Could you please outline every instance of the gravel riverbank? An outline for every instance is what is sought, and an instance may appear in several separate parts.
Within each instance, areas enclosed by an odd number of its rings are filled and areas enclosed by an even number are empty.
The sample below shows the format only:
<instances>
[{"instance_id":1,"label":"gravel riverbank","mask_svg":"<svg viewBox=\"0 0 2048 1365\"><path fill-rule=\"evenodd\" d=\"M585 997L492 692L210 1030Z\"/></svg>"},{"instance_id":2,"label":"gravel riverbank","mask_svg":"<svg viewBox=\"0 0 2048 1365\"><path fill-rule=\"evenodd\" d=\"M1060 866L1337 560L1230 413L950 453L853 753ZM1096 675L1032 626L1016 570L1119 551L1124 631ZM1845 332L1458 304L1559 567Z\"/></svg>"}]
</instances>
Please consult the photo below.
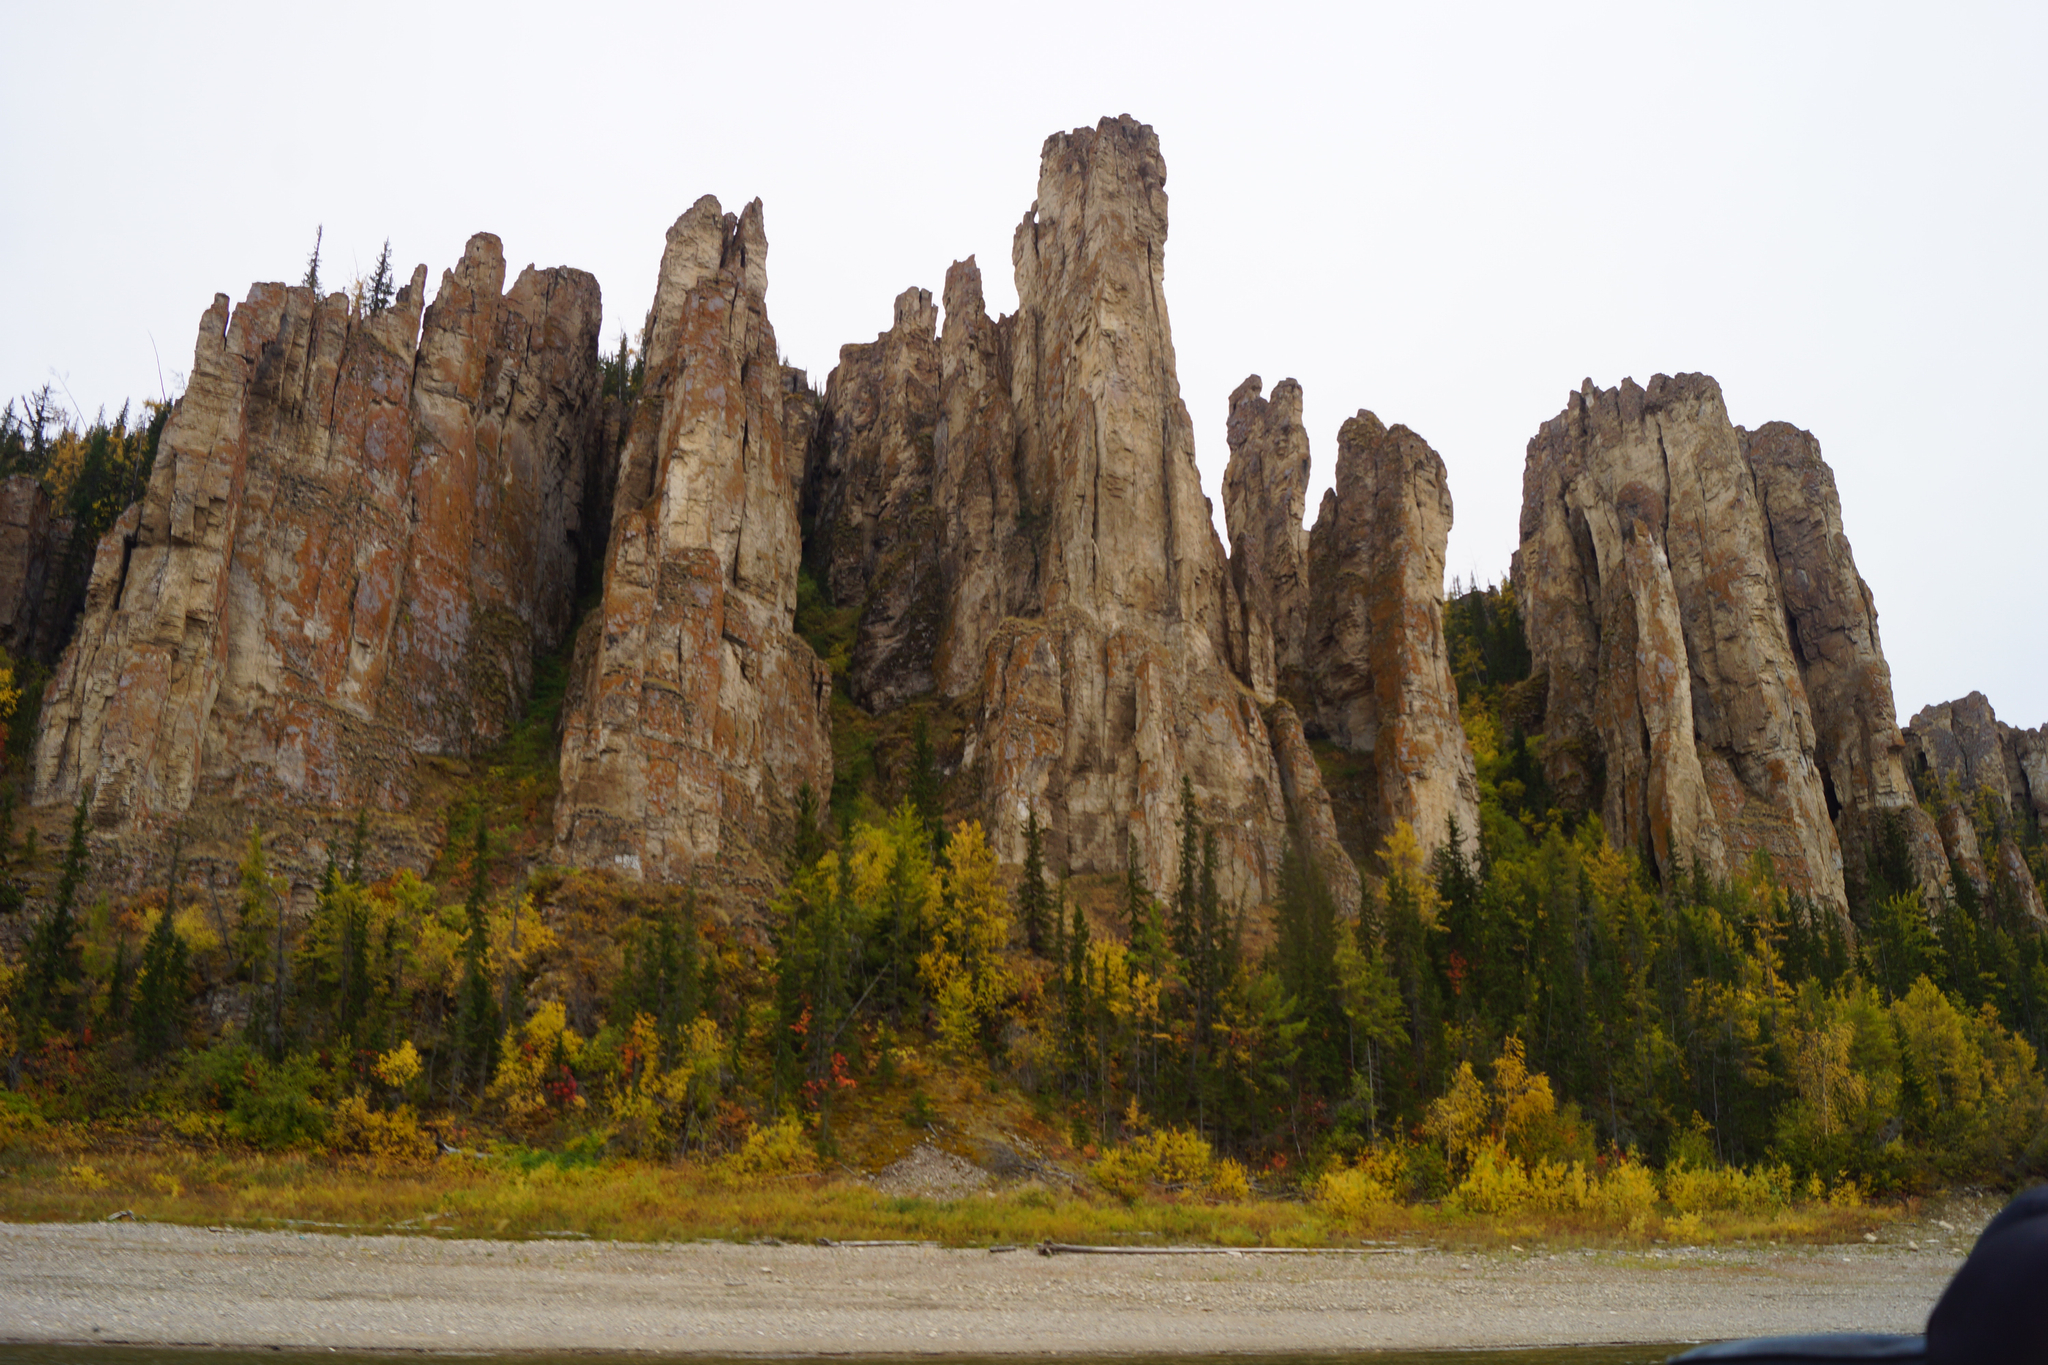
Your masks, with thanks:
<instances>
[{"instance_id":1,"label":"gravel riverbank","mask_svg":"<svg viewBox=\"0 0 2048 1365\"><path fill-rule=\"evenodd\" d=\"M13 1225L0 1225L0 1340L493 1351L599 1349L700 1353L1153 1353L1268 1352L1682 1341L1806 1331L1916 1331L1959 1260L1956 1248L1896 1244L1821 1248L1461 1254L1426 1249L1362 1256L1054 1256L929 1248L467 1241L193 1229L162 1225Z\"/></svg>"}]
</instances>

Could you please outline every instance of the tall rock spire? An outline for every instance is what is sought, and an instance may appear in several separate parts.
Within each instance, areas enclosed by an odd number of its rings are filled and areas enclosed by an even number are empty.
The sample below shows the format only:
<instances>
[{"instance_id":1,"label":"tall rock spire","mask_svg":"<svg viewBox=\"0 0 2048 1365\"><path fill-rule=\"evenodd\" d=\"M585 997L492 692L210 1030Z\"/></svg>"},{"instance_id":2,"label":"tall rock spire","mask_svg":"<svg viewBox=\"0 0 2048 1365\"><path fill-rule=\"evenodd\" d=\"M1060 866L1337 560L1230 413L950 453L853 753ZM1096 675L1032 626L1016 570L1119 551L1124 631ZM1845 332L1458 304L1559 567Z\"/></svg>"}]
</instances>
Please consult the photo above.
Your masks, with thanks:
<instances>
[{"instance_id":1,"label":"tall rock spire","mask_svg":"<svg viewBox=\"0 0 2048 1365\"><path fill-rule=\"evenodd\" d=\"M601 603L583 627L565 713L555 840L563 859L665 881L697 879L759 887L774 876L792 802L806 783L821 795L830 788L829 677L808 646L792 633L800 555L797 497L801 452L791 452L784 422L785 377L766 312L766 239L758 200L735 217L706 195L671 226L645 331L645 385L620 459Z\"/></svg>"},{"instance_id":2,"label":"tall rock spire","mask_svg":"<svg viewBox=\"0 0 2048 1365\"><path fill-rule=\"evenodd\" d=\"M1309 536L1303 522L1311 466L1309 440L1302 423L1302 390L1291 377L1276 386L1270 400L1261 396L1262 380L1253 374L1230 396L1227 435L1230 456L1222 484L1226 524L1231 542L1229 569L1238 608L1229 623L1230 658L1235 671L1261 696L1298 695L1303 683L1309 590Z\"/></svg>"},{"instance_id":3,"label":"tall rock spire","mask_svg":"<svg viewBox=\"0 0 2048 1365\"><path fill-rule=\"evenodd\" d=\"M1342 747L1372 756L1376 782L1367 841L1375 848L1403 820L1411 825L1425 849L1440 846L1455 824L1462 853L1477 854L1478 800L1474 759L1461 724L1442 620L1443 569L1453 510L1442 461L1423 439L1404 426L1387 427L1363 409L1340 427L1334 487L1326 494L1310 537L1310 596L1304 654L1313 696L1315 727Z\"/></svg>"}]
</instances>

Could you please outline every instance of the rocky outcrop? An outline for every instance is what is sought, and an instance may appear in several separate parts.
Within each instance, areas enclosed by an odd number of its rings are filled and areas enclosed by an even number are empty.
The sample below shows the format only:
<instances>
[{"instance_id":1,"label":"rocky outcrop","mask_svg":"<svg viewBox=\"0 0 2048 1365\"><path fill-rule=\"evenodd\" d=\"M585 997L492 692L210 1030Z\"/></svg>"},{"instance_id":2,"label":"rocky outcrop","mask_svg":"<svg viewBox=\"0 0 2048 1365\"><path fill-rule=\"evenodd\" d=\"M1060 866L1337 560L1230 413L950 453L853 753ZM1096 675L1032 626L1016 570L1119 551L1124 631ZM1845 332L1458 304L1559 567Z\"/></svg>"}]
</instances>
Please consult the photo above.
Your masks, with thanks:
<instances>
[{"instance_id":1,"label":"rocky outcrop","mask_svg":"<svg viewBox=\"0 0 2048 1365\"><path fill-rule=\"evenodd\" d=\"M645 379L620 460L600 604L582 629L565 706L555 843L562 859L660 880L765 885L788 833L790 807L804 783L823 794L830 787L829 676L807 645L792 633L800 555L797 503L802 451L790 450L792 435L808 429L787 411L795 379L780 362L765 306L767 244L758 200L735 218L707 195L670 228L645 335Z\"/></svg>"},{"instance_id":2,"label":"rocky outcrop","mask_svg":"<svg viewBox=\"0 0 2048 1365\"><path fill-rule=\"evenodd\" d=\"M64 538L47 494L36 477L16 474L0 481L0 646L17 659L34 650L46 612L50 578L62 553Z\"/></svg>"},{"instance_id":3,"label":"rocky outcrop","mask_svg":"<svg viewBox=\"0 0 2048 1365\"><path fill-rule=\"evenodd\" d=\"M221 294L202 319L189 386L163 433L148 490L98 546L79 628L46 691L34 782L38 801L70 801L89 784L99 825L126 828L180 815L201 799L334 808L407 806L422 755L469 756L503 735L525 704L536 654L558 646L569 629L578 556L589 548L581 511L594 454L599 293L589 274L527 268L507 293L499 240L479 233L426 308L423 265L386 309L365 317L341 295L261 283L237 309Z\"/></svg>"},{"instance_id":4,"label":"rocky outcrop","mask_svg":"<svg viewBox=\"0 0 2048 1365\"><path fill-rule=\"evenodd\" d=\"M1667 878L1687 866L1724 876L1765 851L1786 884L1826 906L1846 908L1843 863L1819 766L1815 719L1787 623L1788 609L1759 483L1713 380L1703 375L1659 376L1644 390L1630 381L1604 392L1587 383L1529 444L1514 581L1536 670L1548 684L1543 746L1546 775L1563 802L1602 813L1617 845L1637 849ZM1842 723L1844 772L1868 761L1869 745L1852 752L1857 729ZM1829 562L1848 568L1845 544L1838 559L1808 547L1809 575ZM1825 588L1805 600L1815 624L1828 617ZM1857 696L1854 669L1845 665L1835 691Z\"/></svg>"},{"instance_id":5,"label":"rocky outcrop","mask_svg":"<svg viewBox=\"0 0 2048 1365\"><path fill-rule=\"evenodd\" d=\"M1337 471L1309 537L1305 654L1314 730L1347 750L1371 756L1375 787L1364 804L1372 819L1365 838L1373 849L1403 820L1411 825L1426 850L1442 845L1455 823L1462 852L1477 853L1478 803L1474 758L1464 735L1442 622L1444 563L1453 510L1442 461L1423 439L1404 426L1389 428L1363 409L1339 429Z\"/></svg>"},{"instance_id":6,"label":"rocky outcrop","mask_svg":"<svg viewBox=\"0 0 2048 1365\"><path fill-rule=\"evenodd\" d=\"M826 386L825 404L829 418L806 476L807 557L834 604L863 608L848 678L853 700L871 711L887 710L934 688L933 667L945 598L940 559L941 525L934 503L933 454L940 372L936 309L929 291L912 288L896 299L894 325L872 343L845 346Z\"/></svg>"},{"instance_id":7,"label":"rocky outcrop","mask_svg":"<svg viewBox=\"0 0 2048 1365\"><path fill-rule=\"evenodd\" d=\"M1960 876L1969 879L1980 900L2015 917L2048 925L2038 873L2028 865L2021 841L2038 845L2041 834L2048 833L2048 727L2022 731L1998 721L1987 699L1976 691L1959 700L1922 709L1904 733L1912 779L1922 798L1936 810L1942 847Z\"/></svg>"}]
</instances>

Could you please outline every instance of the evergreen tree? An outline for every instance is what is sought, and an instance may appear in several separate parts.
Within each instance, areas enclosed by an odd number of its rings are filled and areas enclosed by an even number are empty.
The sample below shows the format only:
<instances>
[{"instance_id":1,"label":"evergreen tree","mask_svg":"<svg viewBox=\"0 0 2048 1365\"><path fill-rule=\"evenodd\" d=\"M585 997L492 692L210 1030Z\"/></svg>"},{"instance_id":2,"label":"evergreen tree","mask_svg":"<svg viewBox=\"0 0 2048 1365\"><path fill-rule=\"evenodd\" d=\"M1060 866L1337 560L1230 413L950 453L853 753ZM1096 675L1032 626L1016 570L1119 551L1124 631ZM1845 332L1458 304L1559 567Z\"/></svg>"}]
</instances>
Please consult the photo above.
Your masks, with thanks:
<instances>
[{"instance_id":1,"label":"evergreen tree","mask_svg":"<svg viewBox=\"0 0 2048 1365\"><path fill-rule=\"evenodd\" d=\"M319 271L325 224L316 226L316 241L308 260L306 269L301 285L311 290L317 298L321 290L321 283Z\"/></svg>"},{"instance_id":2,"label":"evergreen tree","mask_svg":"<svg viewBox=\"0 0 2048 1365\"><path fill-rule=\"evenodd\" d=\"M820 805L816 791L807 781L799 786L797 795L795 827L791 844L788 870L792 874L801 869L814 866L826 850L824 835L819 823Z\"/></svg>"},{"instance_id":3,"label":"evergreen tree","mask_svg":"<svg viewBox=\"0 0 2048 1365\"><path fill-rule=\"evenodd\" d=\"M1375 935L1370 914L1361 913L1349 945L1339 945L1337 975L1347 1027L1347 1041L1352 1071L1351 1102L1365 1115L1368 1135L1377 1140L1382 1102L1382 1057L1387 1049L1401 1047L1409 1042L1400 991Z\"/></svg>"},{"instance_id":4,"label":"evergreen tree","mask_svg":"<svg viewBox=\"0 0 2048 1365\"><path fill-rule=\"evenodd\" d=\"M1053 892L1049 910L1052 929L1050 960L1054 968L1052 983L1064 1006L1067 985L1068 907L1066 880L1062 878Z\"/></svg>"},{"instance_id":5,"label":"evergreen tree","mask_svg":"<svg viewBox=\"0 0 2048 1365\"><path fill-rule=\"evenodd\" d=\"M1922 892L1917 888L1883 898L1871 911L1869 928L1859 943L1868 977L1893 999L1903 998L1912 985L1922 974L1938 980L1946 976L1942 942L1936 937L1924 906ZM1974 948L1973 934L1967 947Z\"/></svg>"},{"instance_id":6,"label":"evergreen tree","mask_svg":"<svg viewBox=\"0 0 2048 1365\"><path fill-rule=\"evenodd\" d=\"M21 413L18 418L13 416L13 403L8 404L8 428L7 473L27 473L41 476L48 467L52 446L52 436L64 432L70 416L55 396L54 386L46 383L21 399Z\"/></svg>"},{"instance_id":7,"label":"evergreen tree","mask_svg":"<svg viewBox=\"0 0 2048 1365\"><path fill-rule=\"evenodd\" d=\"M10 916L19 911L25 903L25 895L10 874L15 866L14 830L15 826L15 794L10 790L0 794L0 916ZM6 727L0 725L0 732L4 732Z\"/></svg>"},{"instance_id":8,"label":"evergreen tree","mask_svg":"<svg viewBox=\"0 0 2048 1365\"><path fill-rule=\"evenodd\" d=\"M251 987L252 997L248 1034L253 1045L275 1062L284 1054L288 963L287 926L283 902L269 876L261 829L252 823L239 867L240 885L238 917L234 946L237 968Z\"/></svg>"},{"instance_id":9,"label":"evergreen tree","mask_svg":"<svg viewBox=\"0 0 2048 1365\"><path fill-rule=\"evenodd\" d=\"M1127 834L1126 876L1124 880L1122 912L1127 931L1130 952L1134 960L1142 964L1153 964L1162 947L1156 916L1157 909L1139 862L1139 849L1135 834Z\"/></svg>"},{"instance_id":10,"label":"evergreen tree","mask_svg":"<svg viewBox=\"0 0 2048 1365\"><path fill-rule=\"evenodd\" d=\"M135 973L126 938L116 940L114 957L108 972L108 993L102 1022L109 1031L117 1029L127 1021L132 1004L132 991Z\"/></svg>"},{"instance_id":11,"label":"evergreen tree","mask_svg":"<svg viewBox=\"0 0 2048 1365\"><path fill-rule=\"evenodd\" d=\"M1904 894L1920 886L1906 824L1899 810L1885 810L1878 814L1872 827L1861 878L1856 878L1854 866L1848 869L1853 912L1866 913L1883 900Z\"/></svg>"},{"instance_id":12,"label":"evergreen tree","mask_svg":"<svg viewBox=\"0 0 2048 1365\"><path fill-rule=\"evenodd\" d=\"M88 809L91 791L88 787L79 796L52 906L33 934L25 955L22 995L24 1022L33 1021L58 1032L69 1031L77 1022L78 996L84 973L75 906L77 891L89 874Z\"/></svg>"},{"instance_id":13,"label":"evergreen tree","mask_svg":"<svg viewBox=\"0 0 2048 1365\"><path fill-rule=\"evenodd\" d=\"M363 860L366 852L369 820L366 809L359 809L352 831L347 876L348 881L359 886L364 883Z\"/></svg>"},{"instance_id":14,"label":"evergreen tree","mask_svg":"<svg viewBox=\"0 0 2048 1365\"><path fill-rule=\"evenodd\" d=\"M685 890L678 908L662 902L642 927L639 940L629 948L614 1003L613 1018L624 1029L641 1013L652 1017L665 1046L675 1046L686 1028L701 1014L703 993L698 901L694 888Z\"/></svg>"},{"instance_id":15,"label":"evergreen tree","mask_svg":"<svg viewBox=\"0 0 2048 1365\"><path fill-rule=\"evenodd\" d=\"M385 310L395 298L395 287L389 238L384 243L371 275L364 285L364 311L367 316L375 316Z\"/></svg>"},{"instance_id":16,"label":"evergreen tree","mask_svg":"<svg viewBox=\"0 0 2048 1365\"><path fill-rule=\"evenodd\" d=\"M497 1048L499 1024L488 967L489 947L488 905L489 883L489 834L485 811L479 801L477 817L471 886L465 902L465 935L462 949L463 974L458 996L456 1025L457 1059L451 1074L451 1097L458 1096L468 1076L480 1095L491 1077Z\"/></svg>"},{"instance_id":17,"label":"evergreen tree","mask_svg":"<svg viewBox=\"0 0 2048 1365\"><path fill-rule=\"evenodd\" d=\"M173 838L164 909L145 944L135 985L132 1030L138 1055L147 1060L161 1056L181 1042L190 975L189 948L175 927L176 897L181 839Z\"/></svg>"},{"instance_id":18,"label":"evergreen tree","mask_svg":"<svg viewBox=\"0 0 2048 1365\"><path fill-rule=\"evenodd\" d=\"M1204 1023L1217 1016L1221 1001L1231 987L1240 951L1235 922L1223 909L1217 877L1220 854L1216 831L1204 828L1196 918L1195 953L1190 969L1203 998L1201 1017Z\"/></svg>"},{"instance_id":19,"label":"evergreen tree","mask_svg":"<svg viewBox=\"0 0 2048 1365\"><path fill-rule=\"evenodd\" d=\"M1179 828L1179 873L1169 930L1171 947L1184 963L1192 961L1197 953L1197 922L1200 897L1200 844L1203 830L1190 778L1184 774L1181 782Z\"/></svg>"},{"instance_id":20,"label":"evergreen tree","mask_svg":"<svg viewBox=\"0 0 2048 1365\"><path fill-rule=\"evenodd\" d=\"M1029 810L1025 827L1025 857L1017 894L1018 917L1023 926L1030 952L1043 956L1046 946L1047 918L1049 911L1049 894L1044 875L1043 836L1034 810Z\"/></svg>"},{"instance_id":21,"label":"evergreen tree","mask_svg":"<svg viewBox=\"0 0 2048 1365\"><path fill-rule=\"evenodd\" d=\"M1089 981L1089 929L1082 906L1077 902L1072 905L1070 932L1066 935L1065 1028L1067 1054L1075 1071L1085 1079L1090 1070L1088 1059Z\"/></svg>"},{"instance_id":22,"label":"evergreen tree","mask_svg":"<svg viewBox=\"0 0 2048 1365\"><path fill-rule=\"evenodd\" d=\"M913 747L907 795L926 831L929 847L935 855L941 849L943 838L943 809L940 777L926 717L920 713L913 723Z\"/></svg>"}]
</instances>

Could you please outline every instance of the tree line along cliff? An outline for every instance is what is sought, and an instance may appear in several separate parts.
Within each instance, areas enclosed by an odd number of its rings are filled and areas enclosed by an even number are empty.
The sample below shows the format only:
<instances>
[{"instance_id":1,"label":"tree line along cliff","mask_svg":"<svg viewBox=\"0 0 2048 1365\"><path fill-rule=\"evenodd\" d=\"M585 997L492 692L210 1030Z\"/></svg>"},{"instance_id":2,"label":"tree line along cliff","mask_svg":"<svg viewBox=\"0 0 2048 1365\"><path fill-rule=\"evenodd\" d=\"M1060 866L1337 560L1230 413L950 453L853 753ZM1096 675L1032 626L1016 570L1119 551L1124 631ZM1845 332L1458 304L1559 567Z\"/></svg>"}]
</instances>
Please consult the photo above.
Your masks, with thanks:
<instances>
[{"instance_id":1,"label":"tree line along cliff","mask_svg":"<svg viewBox=\"0 0 2048 1365\"><path fill-rule=\"evenodd\" d=\"M428 301L424 266L382 307L271 283L205 311L186 393L158 417L146 487L84 548L33 473L10 479L0 509L0 631L53 661L31 735L31 799L54 809L88 796L93 829L132 879L174 827L224 876L251 820L290 832L281 856L308 869L362 811L375 866L425 866L437 835L420 812L526 714L540 660L562 669L548 861L704 888L742 917L781 884L784 850L868 754L848 736L906 714L932 736L951 814L980 820L1000 861L1019 864L1029 821L1061 871L1173 882L1185 791L1218 840L1219 891L1234 906L1272 902L1289 846L1314 863L1353 916L1395 831L1480 854L1479 776L1443 619L1443 555L1453 513L1445 466L1421 435L1362 409L1337 431L1334 485L1305 527L1311 453L1298 384L1249 378L1229 399L1223 547L1199 478L1165 302L1166 166L1153 130L1126 117L1051 137L1011 254L1019 311L991 320L974 258L899 296L888 331L843 349L821 392L780 361L769 313L765 212L699 200L670 228L635 363L600 357L598 283L569 267L507 275L498 239L479 233ZM1975 695L1898 725L1872 597L1857 572L1818 441L1788 424L1734 428L1711 378L1685 375L1580 392L1530 442L1510 598L1531 664L1508 716L1563 819L1590 814L1658 880L1732 876L1765 854L1779 879L1845 928L1880 845L1902 844L1923 892L2043 921L2036 848L2048 808L2048 741L2000 725ZM844 647L823 657L797 628L805 593L843 621ZM42 605L65 555L78 588L69 611Z\"/></svg>"}]
</instances>

